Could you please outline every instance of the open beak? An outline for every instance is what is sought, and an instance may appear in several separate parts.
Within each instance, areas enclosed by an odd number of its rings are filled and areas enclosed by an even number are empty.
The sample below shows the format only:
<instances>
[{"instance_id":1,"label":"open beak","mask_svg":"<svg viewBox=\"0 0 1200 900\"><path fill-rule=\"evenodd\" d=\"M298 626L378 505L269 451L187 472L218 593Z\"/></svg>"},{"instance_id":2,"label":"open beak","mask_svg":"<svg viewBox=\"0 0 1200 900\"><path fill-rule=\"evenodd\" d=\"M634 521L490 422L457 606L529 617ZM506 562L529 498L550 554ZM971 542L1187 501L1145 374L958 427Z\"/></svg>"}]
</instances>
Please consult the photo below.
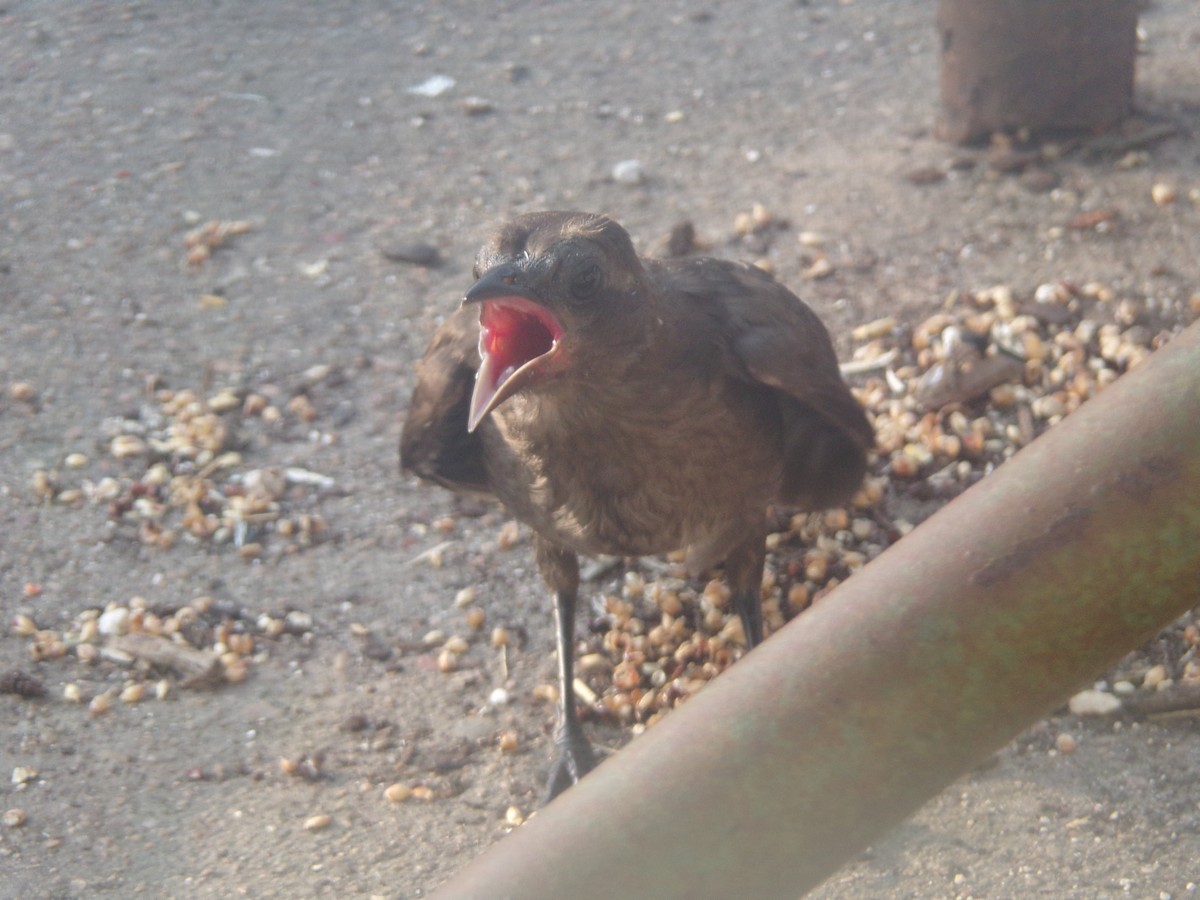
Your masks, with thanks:
<instances>
[{"instance_id":1,"label":"open beak","mask_svg":"<svg viewBox=\"0 0 1200 900\"><path fill-rule=\"evenodd\" d=\"M530 296L520 285L522 273L513 266L502 265L486 273L465 295L464 303L480 303L480 327L479 350L481 359L471 400L467 431L473 432L484 417L520 389L551 373L559 353L564 329L549 310Z\"/></svg>"}]
</instances>

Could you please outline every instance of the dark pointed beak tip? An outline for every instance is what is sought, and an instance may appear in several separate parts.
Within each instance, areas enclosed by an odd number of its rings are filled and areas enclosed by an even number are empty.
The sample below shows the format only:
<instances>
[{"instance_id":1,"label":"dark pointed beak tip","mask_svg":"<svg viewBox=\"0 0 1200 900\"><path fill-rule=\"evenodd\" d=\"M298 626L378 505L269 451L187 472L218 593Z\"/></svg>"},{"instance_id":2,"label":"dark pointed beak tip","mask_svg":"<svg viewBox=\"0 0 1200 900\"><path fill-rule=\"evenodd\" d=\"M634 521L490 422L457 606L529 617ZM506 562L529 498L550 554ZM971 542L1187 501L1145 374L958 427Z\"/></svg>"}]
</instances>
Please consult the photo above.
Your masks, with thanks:
<instances>
[{"instance_id":1,"label":"dark pointed beak tip","mask_svg":"<svg viewBox=\"0 0 1200 900\"><path fill-rule=\"evenodd\" d=\"M515 296L529 297L528 292L522 285L522 272L513 265L501 265L485 273L465 294L463 300L463 305L500 297Z\"/></svg>"}]
</instances>

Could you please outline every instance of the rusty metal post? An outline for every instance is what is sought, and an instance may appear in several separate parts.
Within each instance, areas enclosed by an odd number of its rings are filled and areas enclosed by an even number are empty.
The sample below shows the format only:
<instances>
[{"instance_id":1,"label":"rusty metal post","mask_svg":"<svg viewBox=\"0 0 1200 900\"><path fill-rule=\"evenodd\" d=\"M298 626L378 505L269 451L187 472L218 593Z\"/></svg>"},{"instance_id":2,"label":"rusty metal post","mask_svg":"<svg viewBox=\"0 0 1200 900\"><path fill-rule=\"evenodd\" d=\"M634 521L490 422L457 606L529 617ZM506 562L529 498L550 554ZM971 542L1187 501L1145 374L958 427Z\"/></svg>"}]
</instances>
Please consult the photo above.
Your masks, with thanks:
<instances>
[{"instance_id":1,"label":"rusty metal post","mask_svg":"<svg viewBox=\"0 0 1200 900\"><path fill-rule=\"evenodd\" d=\"M595 898L798 897L1113 662L1200 600L1200 327L1198 323L918 528L519 829L465 868L439 891L438 897L538 900Z\"/></svg>"},{"instance_id":2,"label":"rusty metal post","mask_svg":"<svg viewBox=\"0 0 1200 900\"><path fill-rule=\"evenodd\" d=\"M1138 0L939 0L937 19L941 53L940 74L942 105L937 134L945 140L965 143L985 138L994 132L1027 129L1034 132L1071 130L1101 131L1120 123L1132 112Z\"/></svg>"}]
</instances>

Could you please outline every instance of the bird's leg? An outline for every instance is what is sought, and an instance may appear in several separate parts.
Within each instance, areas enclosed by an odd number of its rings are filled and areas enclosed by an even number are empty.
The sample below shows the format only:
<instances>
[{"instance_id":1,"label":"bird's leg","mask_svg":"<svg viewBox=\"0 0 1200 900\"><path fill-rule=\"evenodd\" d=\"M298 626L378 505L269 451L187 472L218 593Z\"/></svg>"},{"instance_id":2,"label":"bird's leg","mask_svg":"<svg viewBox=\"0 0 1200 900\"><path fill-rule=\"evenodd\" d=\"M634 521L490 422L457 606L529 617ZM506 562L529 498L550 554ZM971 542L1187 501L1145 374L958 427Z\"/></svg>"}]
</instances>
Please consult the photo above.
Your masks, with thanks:
<instances>
[{"instance_id":1,"label":"bird's leg","mask_svg":"<svg viewBox=\"0 0 1200 900\"><path fill-rule=\"evenodd\" d=\"M575 610L579 581L578 557L574 553L540 538L536 542L536 556L539 570L553 593L554 603L559 684L559 700L558 721L554 736L556 753L543 800L543 805L575 783L595 766L595 757L577 716L573 680Z\"/></svg>"},{"instance_id":2,"label":"bird's leg","mask_svg":"<svg viewBox=\"0 0 1200 900\"><path fill-rule=\"evenodd\" d=\"M725 572L731 590L733 605L742 621L747 649L751 649L763 641L762 606L761 596L763 575L766 559L765 536L751 529L752 536L736 547L726 557Z\"/></svg>"}]
</instances>

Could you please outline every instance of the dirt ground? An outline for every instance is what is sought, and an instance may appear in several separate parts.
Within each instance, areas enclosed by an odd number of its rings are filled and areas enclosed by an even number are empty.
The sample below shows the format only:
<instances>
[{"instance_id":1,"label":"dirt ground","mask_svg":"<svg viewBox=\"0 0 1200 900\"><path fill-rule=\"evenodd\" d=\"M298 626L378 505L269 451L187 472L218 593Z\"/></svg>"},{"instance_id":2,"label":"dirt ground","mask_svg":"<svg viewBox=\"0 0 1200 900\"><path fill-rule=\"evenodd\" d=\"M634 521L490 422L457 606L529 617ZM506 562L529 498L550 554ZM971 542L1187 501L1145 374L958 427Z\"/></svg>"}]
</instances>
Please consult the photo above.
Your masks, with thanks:
<instances>
[{"instance_id":1,"label":"dirt ground","mask_svg":"<svg viewBox=\"0 0 1200 900\"><path fill-rule=\"evenodd\" d=\"M933 137L937 66L932 4L920 0L621 4L464 3L10 3L0 6L0 474L0 673L20 671L45 686L45 697L0 694L2 897L421 897L510 828L509 809L529 813L545 771L552 711L534 689L553 680L551 613L532 570L529 549L496 509L473 510L398 473L396 445L416 359L435 324L469 285L471 260L489 224L521 210L574 207L612 213L648 251L685 217L717 253L746 257L746 244L730 245L736 217L760 203L791 227L757 252L825 318L848 356L851 326L886 314L917 323L954 291L1007 284L1024 297L1046 282L1101 283L1130 300L1176 310L1200 290L1200 20L1189 0L1159 0L1144 14L1137 100L1141 122L1175 133L1121 152L1067 152L1027 174L1007 174ZM817 897L1186 897L1200 884L1200 725L1193 716L1140 723L1078 720L1064 712L1034 728L821 888ZM168 393L188 389L268 406L237 417L237 477L298 469L273 495L281 518L269 529L252 512L211 540L187 539L176 512L163 518L178 540L131 516L155 500L129 487L148 472L145 452L114 457L112 438L170 439ZM153 696L158 677L103 657L87 663L73 646L87 613L134 599L161 620L202 596L234 626L222 649L255 635L236 683ZM470 639L450 674L421 640L432 629ZM66 655L32 661L23 616L48 635L68 635ZM833 272L814 280L798 232L822 234ZM1066 228L1077 215L1115 210L1104 228ZM616 748L630 735L614 725L595 726L597 741ZM487 625L473 633L456 599L483 610ZM637 184L611 177L624 160L641 163ZM497 625L513 637L503 658L486 637ZM400 804L383 796L393 782L421 789ZM121 700L127 686L145 683L142 703ZM1173 188L1175 202L1155 203L1154 185ZM496 749L500 732L510 732L514 753ZM435 248L437 264L404 261Z\"/></svg>"}]
</instances>

